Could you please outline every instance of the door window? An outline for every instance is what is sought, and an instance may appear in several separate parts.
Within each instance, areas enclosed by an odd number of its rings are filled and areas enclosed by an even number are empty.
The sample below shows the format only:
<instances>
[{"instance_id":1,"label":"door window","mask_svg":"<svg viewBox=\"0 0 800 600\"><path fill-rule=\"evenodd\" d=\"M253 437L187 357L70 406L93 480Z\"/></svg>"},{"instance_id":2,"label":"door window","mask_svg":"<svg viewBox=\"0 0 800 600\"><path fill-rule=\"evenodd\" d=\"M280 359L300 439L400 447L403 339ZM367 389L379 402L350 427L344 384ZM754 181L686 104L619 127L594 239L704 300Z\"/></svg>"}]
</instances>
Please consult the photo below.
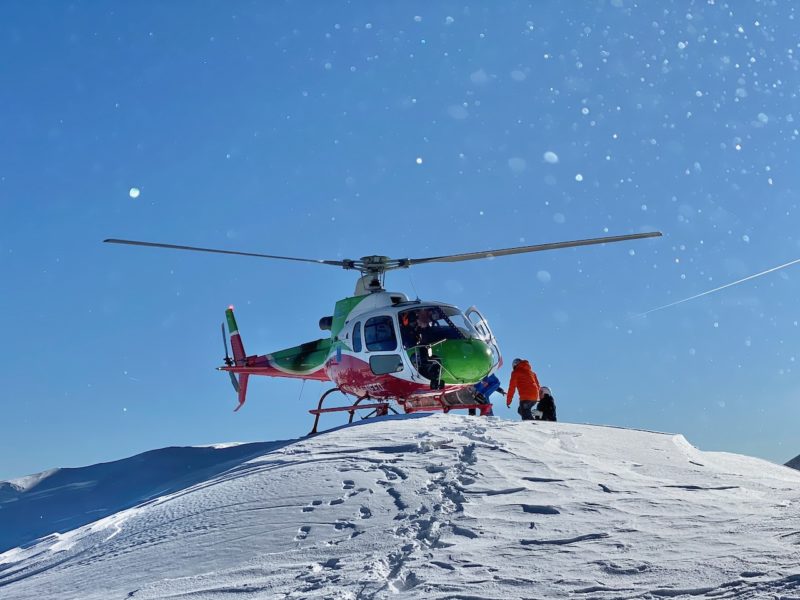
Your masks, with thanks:
<instances>
[{"instance_id":1,"label":"door window","mask_svg":"<svg viewBox=\"0 0 800 600\"><path fill-rule=\"evenodd\" d=\"M367 321L364 327L364 334L367 350L372 351L391 351L396 349L397 343L393 322L391 316L378 316L372 318Z\"/></svg>"},{"instance_id":2,"label":"door window","mask_svg":"<svg viewBox=\"0 0 800 600\"><path fill-rule=\"evenodd\" d=\"M353 348L354 352L362 352L361 322L360 321L354 325L353 332Z\"/></svg>"}]
</instances>

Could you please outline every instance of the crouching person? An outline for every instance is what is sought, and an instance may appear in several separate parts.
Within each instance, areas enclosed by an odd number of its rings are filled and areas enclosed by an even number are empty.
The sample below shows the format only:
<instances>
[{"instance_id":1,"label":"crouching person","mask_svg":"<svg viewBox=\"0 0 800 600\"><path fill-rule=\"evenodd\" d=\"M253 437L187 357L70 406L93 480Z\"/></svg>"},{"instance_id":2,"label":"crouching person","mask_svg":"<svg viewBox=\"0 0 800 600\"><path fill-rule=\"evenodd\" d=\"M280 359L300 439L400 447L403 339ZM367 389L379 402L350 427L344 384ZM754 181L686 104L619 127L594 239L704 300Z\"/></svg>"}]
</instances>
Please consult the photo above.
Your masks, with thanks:
<instances>
[{"instance_id":1,"label":"crouching person","mask_svg":"<svg viewBox=\"0 0 800 600\"><path fill-rule=\"evenodd\" d=\"M536 409L541 413L541 420L550 421L557 421L556 414L556 405L550 388L546 386L541 386L539 394L539 401Z\"/></svg>"}]
</instances>

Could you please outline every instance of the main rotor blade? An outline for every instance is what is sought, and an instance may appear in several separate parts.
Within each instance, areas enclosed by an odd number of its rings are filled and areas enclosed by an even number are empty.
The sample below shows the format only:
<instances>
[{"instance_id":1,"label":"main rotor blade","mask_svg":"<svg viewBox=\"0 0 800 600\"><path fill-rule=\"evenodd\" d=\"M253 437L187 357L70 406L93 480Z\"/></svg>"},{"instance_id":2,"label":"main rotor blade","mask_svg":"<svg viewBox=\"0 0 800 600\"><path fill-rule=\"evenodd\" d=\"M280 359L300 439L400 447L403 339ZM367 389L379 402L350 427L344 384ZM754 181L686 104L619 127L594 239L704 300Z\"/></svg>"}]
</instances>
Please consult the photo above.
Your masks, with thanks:
<instances>
[{"instance_id":1,"label":"main rotor blade","mask_svg":"<svg viewBox=\"0 0 800 600\"><path fill-rule=\"evenodd\" d=\"M460 254L414 259L407 259L401 262L401 266L408 266L436 262L457 262L532 252L571 247L600 244L663 236L661 232L652 232L570 241L550 243L510 248L483 251Z\"/></svg>"},{"instance_id":2,"label":"main rotor blade","mask_svg":"<svg viewBox=\"0 0 800 600\"><path fill-rule=\"evenodd\" d=\"M266 258L296 261L330 265L346 268L351 268L351 262L328 260L298 258L236 251L215 249L187 246L119 239L105 239L104 243L110 243L162 248L205 252Z\"/></svg>"}]
</instances>

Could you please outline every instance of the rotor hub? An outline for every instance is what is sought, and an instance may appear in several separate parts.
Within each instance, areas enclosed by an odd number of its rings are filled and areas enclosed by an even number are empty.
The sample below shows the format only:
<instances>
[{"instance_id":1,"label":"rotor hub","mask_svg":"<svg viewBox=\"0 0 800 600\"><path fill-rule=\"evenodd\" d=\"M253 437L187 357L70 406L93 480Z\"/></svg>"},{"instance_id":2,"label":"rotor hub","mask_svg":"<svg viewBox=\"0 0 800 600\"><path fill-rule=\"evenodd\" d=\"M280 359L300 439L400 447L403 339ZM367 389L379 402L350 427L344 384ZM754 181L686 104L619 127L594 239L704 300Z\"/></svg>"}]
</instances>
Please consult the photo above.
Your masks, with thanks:
<instances>
[{"instance_id":1,"label":"rotor hub","mask_svg":"<svg viewBox=\"0 0 800 600\"><path fill-rule=\"evenodd\" d=\"M388 256L374 255L365 256L360 259L364 269L370 272L380 272L385 271L389 264L391 259Z\"/></svg>"},{"instance_id":2,"label":"rotor hub","mask_svg":"<svg viewBox=\"0 0 800 600\"><path fill-rule=\"evenodd\" d=\"M408 266L408 259L393 259L389 257L381 255L369 255L356 260L348 259L341 261L341 266L345 269L359 270L364 275L382 276L386 271Z\"/></svg>"}]
</instances>

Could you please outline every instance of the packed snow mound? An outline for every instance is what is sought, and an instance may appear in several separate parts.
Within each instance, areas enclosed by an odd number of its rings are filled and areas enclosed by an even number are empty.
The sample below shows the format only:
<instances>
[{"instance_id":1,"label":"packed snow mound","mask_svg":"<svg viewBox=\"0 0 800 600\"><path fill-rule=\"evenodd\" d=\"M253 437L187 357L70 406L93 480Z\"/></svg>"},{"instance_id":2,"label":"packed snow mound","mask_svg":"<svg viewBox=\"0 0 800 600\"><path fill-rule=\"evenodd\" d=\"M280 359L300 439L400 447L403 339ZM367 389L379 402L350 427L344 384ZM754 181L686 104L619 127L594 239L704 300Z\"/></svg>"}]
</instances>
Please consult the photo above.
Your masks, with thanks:
<instances>
[{"instance_id":1,"label":"packed snow mound","mask_svg":"<svg viewBox=\"0 0 800 600\"><path fill-rule=\"evenodd\" d=\"M799 470L800 470L800 455L797 456L786 463L786 466Z\"/></svg>"},{"instance_id":2,"label":"packed snow mound","mask_svg":"<svg viewBox=\"0 0 800 600\"><path fill-rule=\"evenodd\" d=\"M503 421L493 418L438 415L421 418L389 417L267 449L203 480L77 528L0 554L0 598L16 600L50 598L218 599L293 598L549 598L737 598L798 597L800 593L800 472L746 456L698 451L679 435L564 423ZM1 504L0 529L8 524ZM152 468L142 461L130 472Z\"/></svg>"}]
</instances>

